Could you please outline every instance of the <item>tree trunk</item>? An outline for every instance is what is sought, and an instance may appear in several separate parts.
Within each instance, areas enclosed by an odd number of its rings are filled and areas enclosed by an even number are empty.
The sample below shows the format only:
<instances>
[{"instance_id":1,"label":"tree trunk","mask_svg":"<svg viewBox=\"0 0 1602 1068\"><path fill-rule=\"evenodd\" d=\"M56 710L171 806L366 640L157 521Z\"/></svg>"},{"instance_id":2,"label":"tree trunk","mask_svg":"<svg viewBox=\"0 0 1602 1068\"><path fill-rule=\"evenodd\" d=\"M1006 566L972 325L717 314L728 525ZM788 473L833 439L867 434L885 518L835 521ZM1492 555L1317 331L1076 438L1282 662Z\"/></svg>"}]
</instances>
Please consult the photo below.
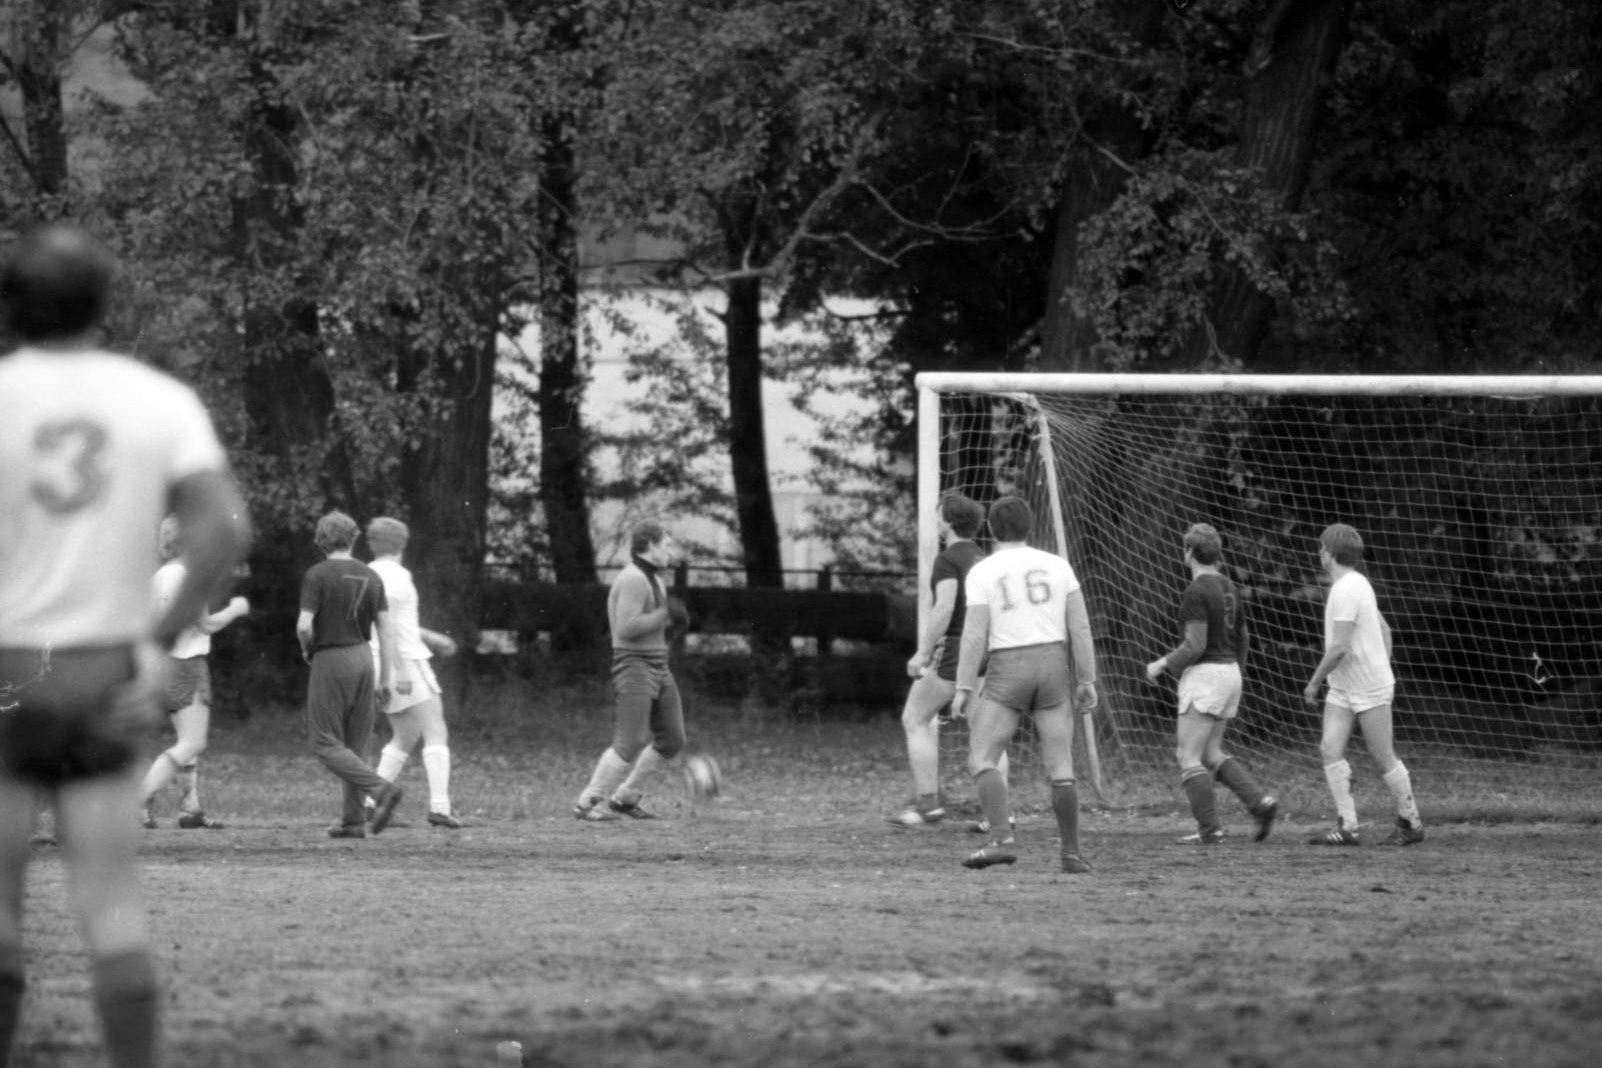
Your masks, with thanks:
<instances>
[{"instance_id":1,"label":"tree trunk","mask_svg":"<svg viewBox=\"0 0 1602 1068\"><path fill-rule=\"evenodd\" d=\"M761 340L761 281L747 276L730 282L725 320L730 414L729 447L747 586L781 588L783 581L780 542L772 495L766 447L762 389L763 371Z\"/></svg>"},{"instance_id":2,"label":"tree trunk","mask_svg":"<svg viewBox=\"0 0 1602 1068\"><path fill-rule=\"evenodd\" d=\"M1352 0L1275 0L1259 24L1248 62L1249 87L1237 152L1237 163L1257 170L1262 187L1275 193L1284 210L1297 210L1305 194L1324 101L1344 40ZM1195 366L1206 360L1212 345L1224 356L1250 366L1266 334L1274 311L1273 301L1259 290L1242 271L1227 269L1209 303L1212 338L1199 338L1191 347Z\"/></svg>"},{"instance_id":3,"label":"tree trunk","mask_svg":"<svg viewBox=\"0 0 1602 1068\"><path fill-rule=\"evenodd\" d=\"M68 164L60 70L66 41L62 14L53 3L33 4L38 23L28 28L15 73L22 104L28 159L23 161L32 176L36 192L50 198L64 198L67 186Z\"/></svg>"},{"instance_id":4,"label":"tree trunk","mask_svg":"<svg viewBox=\"0 0 1602 1068\"><path fill-rule=\"evenodd\" d=\"M596 559L587 494L588 433L581 414L586 382L580 355L579 290L574 162L571 133L563 119L552 116L544 122L545 150L539 230L541 286L539 304L541 355L538 397L540 417L540 499L544 514L552 568L557 583L596 583Z\"/></svg>"},{"instance_id":5,"label":"tree trunk","mask_svg":"<svg viewBox=\"0 0 1602 1068\"><path fill-rule=\"evenodd\" d=\"M1127 165L1150 151L1151 135L1132 108L1113 101L1089 116L1083 137L1072 148L1057 208L1052 262L1048 282L1047 305L1043 322L1039 370L1078 373L1095 370L1094 333L1082 319L1072 313L1065 297L1080 282L1080 235L1084 226L1121 196L1128 182ZM1156 44L1165 12L1165 0L1119 0L1118 20L1128 37L1143 49Z\"/></svg>"}]
</instances>

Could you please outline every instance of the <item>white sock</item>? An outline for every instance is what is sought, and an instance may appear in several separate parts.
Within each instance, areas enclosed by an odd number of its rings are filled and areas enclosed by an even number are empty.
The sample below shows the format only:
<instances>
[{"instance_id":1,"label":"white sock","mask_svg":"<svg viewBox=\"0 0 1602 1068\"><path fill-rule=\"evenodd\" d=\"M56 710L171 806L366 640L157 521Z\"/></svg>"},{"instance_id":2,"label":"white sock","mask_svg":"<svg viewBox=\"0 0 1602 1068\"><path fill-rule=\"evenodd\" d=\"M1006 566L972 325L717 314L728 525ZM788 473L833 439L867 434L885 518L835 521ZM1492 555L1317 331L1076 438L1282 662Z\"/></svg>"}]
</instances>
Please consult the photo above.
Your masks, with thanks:
<instances>
[{"instance_id":1,"label":"white sock","mask_svg":"<svg viewBox=\"0 0 1602 1068\"><path fill-rule=\"evenodd\" d=\"M1343 759L1335 763L1324 765L1323 771L1336 806L1338 816L1341 826L1351 830L1356 830L1358 823L1354 800L1350 789L1351 773L1350 763Z\"/></svg>"},{"instance_id":2,"label":"white sock","mask_svg":"<svg viewBox=\"0 0 1602 1068\"><path fill-rule=\"evenodd\" d=\"M447 745L424 746L421 756L428 782L430 795L430 812L450 814L451 808L449 793L450 763L450 751Z\"/></svg>"},{"instance_id":3,"label":"white sock","mask_svg":"<svg viewBox=\"0 0 1602 1068\"><path fill-rule=\"evenodd\" d=\"M1391 770L1383 775L1383 780L1396 803L1399 816L1407 820L1412 827L1422 826L1418 808L1412 792L1409 771L1399 759Z\"/></svg>"},{"instance_id":4,"label":"white sock","mask_svg":"<svg viewBox=\"0 0 1602 1068\"><path fill-rule=\"evenodd\" d=\"M387 743L381 751L380 759L375 770L377 775L389 782L394 783L407 761L409 754L405 751L399 749Z\"/></svg>"},{"instance_id":5,"label":"white sock","mask_svg":"<svg viewBox=\"0 0 1602 1068\"><path fill-rule=\"evenodd\" d=\"M626 778L617 788L611 798L621 804L637 803L643 795L642 785L649 777L664 761L663 755L653 746L649 746L636 759Z\"/></svg>"},{"instance_id":6,"label":"white sock","mask_svg":"<svg viewBox=\"0 0 1602 1068\"><path fill-rule=\"evenodd\" d=\"M579 796L579 804L584 805L606 797L615 785L629 773L629 765L609 746L599 758L591 779Z\"/></svg>"},{"instance_id":7,"label":"white sock","mask_svg":"<svg viewBox=\"0 0 1602 1068\"><path fill-rule=\"evenodd\" d=\"M154 759L141 784L141 804L148 807L155 795L173 779L178 767L176 762L167 751L162 751Z\"/></svg>"}]
</instances>

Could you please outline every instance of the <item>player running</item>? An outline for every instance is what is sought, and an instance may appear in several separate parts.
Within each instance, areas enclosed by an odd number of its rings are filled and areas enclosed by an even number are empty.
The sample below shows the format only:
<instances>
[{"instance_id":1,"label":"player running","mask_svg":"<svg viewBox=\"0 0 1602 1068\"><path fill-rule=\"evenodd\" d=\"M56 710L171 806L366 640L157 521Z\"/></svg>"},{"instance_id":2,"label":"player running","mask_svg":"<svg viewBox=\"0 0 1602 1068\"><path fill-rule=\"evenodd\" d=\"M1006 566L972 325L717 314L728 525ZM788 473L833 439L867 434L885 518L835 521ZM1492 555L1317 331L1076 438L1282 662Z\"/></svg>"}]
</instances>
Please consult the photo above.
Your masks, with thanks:
<instances>
[{"instance_id":1,"label":"player running","mask_svg":"<svg viewBox=\"0 0 1602 1068\"><path fill-rule=\"evenodd\" d=\"M310 667L307 702L308 736L317 759L344 784L341 822L327 830L333 838L365 838L367 831L363 800L370 795L377 802L370 827L375 836L387 828L402 797L403 789L381 778L362 757L371 742L375 704L387 702L393 674L394 640L384 585L376 572L350 555L359 531L354 519L336 510L318 520L314 541L327 558L309 569L303 580L296 634ZM376 671L369 644L376 628L380 649Z\"/></svg>"},{"instance_id":2,"label":"player running","mask_svg":"<svg viewBox=\"0 0 1602 1068\"><path fill-rule=\"evenodd\" d=\"M22 906L36 791L45 794L54 810L68 875L70 903L87 946L93 1001L112 1068L147 1068L157 1062L161 994L137 874L137 748L158 717L156 701L166 648L205 611L209 591L229 574L249 542L247 514L206 411L192 389L147 366L97 347L98 330L109 299L116 264L105 248L76 226L57 222L31 232L14 247L0 273L0 308L21 348L0 359L0 1068L8 1063L24 993ZM166 611L152 618L149 562L156 558L159 525L170 508L184 533L188 567Z\"/></svg>"},{"instance_id":3,"label":"player running","mask_svg":"<svg viewBox=\"0 0 1602 1068\"><path fill-rule=\"evenodd\" d=\"M1020 714L1032 714L1039 735L1043 765L1050 779L1052 808L1061 837L1061 871L1074 875L1091 869L1081 855L1078 826L1079 808L1072 752L1073 730L1069 700L1082 714L1097 705L1094 646L1085 602L1075 572L1067 560L1025 544L1034 522L1033 510L1020 497L999 498L990 508L989 525L997 544L991 555L972 566L965 583L967 607L953 701L953 715L962 715L977 683L981 662L989 657L984 683L970 718L970 765L989 830L989 842L964 860L964 867L981 868L1016 862L1007 785L998 768L999 759L1016 730Z\"/></svg>"},{"instance_id":4,"label":"player running","mask_svg":"<svg viewBox=\"0 0 1602 1068\"><path fill-rule=\"evenodd\" d=\"M1209 845L1223 841L1224 831L1218 820L1213 793L1215 781L1224 783L1244 804L1258 823L1255 842L1267 838L1279 811L1278 801L1261 788L1244 764L1223 751L1224 736L1231 721L1237 716L1242 692L1242 668L1248 641L1244 609L1232 581L1221 573L1222 543L1216 528L1200 522L1190 527L1183 538L1184 561L1193 578L1180 598L1178 613L1184 639L1176 649L1145 666L1148 679L1154 683L1170 669L1178 678L1177 752L1182 784L1199 830L1179 841Z\"/></svg>"},{"instance_id":5,"label":"player running","mask_svg":"<svg viewBox=\"0 0 1602 1068\"><path fill-rule=\"evenodd\" d=\"M966 606L963 584L971 567L985 556L974 540L985 520L982 507L961 493L949 493L940 500L938 511L940 533L945 546L932 563L930 582L933 604L917 650L907 663L907 674L914 680L907 695L901 717L915 793L914 804L888 821L895 826L914 827L940 822L946 816L939 794L939 745L936 719L939 711L949 705L955 690L955 677ZM1007 758L1004 752L998 765L1005 779Z\"/></svg>"},{"instance_id":6,"label":"player running","mask_svg":"<svg viewBox=\"0 0 1602 1068\"><path fill-rule=\"evenodd\" d=\"M1337 826L1307 839L1311 845L1354 846L1361 844L1355 805L1350 786L1351 770L1344 754L1354 726L1359 724L1366 743L1398 808L1396 825L1381 845L1408 846L1424 841L1425 831L1412 791L1409 772L1394 752L1392 703L1395 681L1391 663L1391 629L1378 608L1376 595L1367 578L1355 569L1364 551L1362 537L1353 527L1339 522L1326 528L1320 536L1320 562L1332 581L1325 605L1324 653L1303 693L1309 707L1317 707L1319 691L1327 680L1320 751L1324 773L1337 810Z\"/></svg>"},{"instance_id":7,"label":"player running","mask_svg":"<svg viewBox=\"0 0 1602 1068\"><path fill-rule=\"evenodd\" d=\"M687 619L682 604L667 594L659 574L675 557L675 542L659 521L648 520L635 524L630 533L631 561L612 583L608 597L608 614L613 652L611 675L614 695L614 734L612 744L604 751L574 806L575 819L592 822L615 820L625 816L638 820L658 817L641 805L642 785L655 769L682 751L686 738L681 697L668 664L668 628Z\"/></svg>"},{"instance_id":8,"label":"player running","mask_svg":"<svg viewBox=\"0 0 1602 1068\"><path fill-rule=\"evenodd\" d=\"M147 830L157 827L152 801L162 788L176 779L182 791L177 826L186 829L221 829L224 824L206 815L200 801L198 782L198 758L207 746L212 692L208 658L213 634L250 612L248 599L235 595L217 612L206 611L180 634L169 653L168 682L162 696L162 708L168 714L176 736L174 744L155 757L141 784L142 824ZM165 610L181 586L187 567L181 554L181 533L175 516L162 521L159 538L162 563L152 578L152 591L157 613Z\"/></svg>"},{"instance_id":9,"label":"player running","mask_svg":"<svg viewBox=\"0 0 1602 1068\"><path fill-rule=\"evenodd\" d=\"M456 654L456 644L449 636L421 627L419 619L420 598L411 572L402 564L402 555L409 539L409 528L397 518L379 517L370 521L366 530L367 543L374 554L370 566L382 579L395 634L395 678L385 710L392 736L381 752L376 774L393 784L418 743L422 743L421 757L430 790L428 825L453 830L467 826L453 814L450 797L450 753L440 685L429 661L437 653L444 658ZM372 651L376 659L379 653L375 640Z\"/></svg>"}]
</instances>

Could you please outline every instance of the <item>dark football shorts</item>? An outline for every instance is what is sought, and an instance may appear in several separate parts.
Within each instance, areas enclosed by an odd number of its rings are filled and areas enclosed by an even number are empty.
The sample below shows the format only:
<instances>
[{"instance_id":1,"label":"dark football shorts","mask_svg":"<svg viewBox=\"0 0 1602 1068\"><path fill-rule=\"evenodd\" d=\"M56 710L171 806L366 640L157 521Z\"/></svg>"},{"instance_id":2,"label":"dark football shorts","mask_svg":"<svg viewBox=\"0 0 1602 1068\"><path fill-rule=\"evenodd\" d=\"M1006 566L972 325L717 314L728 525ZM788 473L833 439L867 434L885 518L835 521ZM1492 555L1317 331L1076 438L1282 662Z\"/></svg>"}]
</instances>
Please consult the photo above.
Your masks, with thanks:
<instances>
[{"instance_id":1,"label":"dark football shorts","mask_svg":"<svg viewBox=\"0 0 1602 1068\"><path fill-rule=\"evenodd\" d=\"M1071 692L1071 680L1065 647L1061 642L991 650L984 679L983 696L987 699L1020 712L1030 712L1048 709L1067 701Z\"/></svg>"},{"instance_id":2,"label":"dark football shorts","mask_svg":"<svg viewBox=\"0 0 1602 1068\"><path fill-rule=\"evenodd\" d=\"M136 716L112 716L113 703L125 698L125 689L138 673L133 647L120 645L62 650L0 648L0 765L15 779L47 787L122 772L134 761L146 727Z\"/></svg>"},{"instance_id":3,"label":"dark football shorts","mask_svg":"<svg viewBox=\"0 0 1602 1068\"><path fill-rule=\"evenodd\" d=\"M169 658L170 670L163 690L162 701L163 710L170 714L184 709L198 698L200 703L209 707L212 699L211 683L207 658L203 655L189 658Z\"/></svg>"}]
</instances>

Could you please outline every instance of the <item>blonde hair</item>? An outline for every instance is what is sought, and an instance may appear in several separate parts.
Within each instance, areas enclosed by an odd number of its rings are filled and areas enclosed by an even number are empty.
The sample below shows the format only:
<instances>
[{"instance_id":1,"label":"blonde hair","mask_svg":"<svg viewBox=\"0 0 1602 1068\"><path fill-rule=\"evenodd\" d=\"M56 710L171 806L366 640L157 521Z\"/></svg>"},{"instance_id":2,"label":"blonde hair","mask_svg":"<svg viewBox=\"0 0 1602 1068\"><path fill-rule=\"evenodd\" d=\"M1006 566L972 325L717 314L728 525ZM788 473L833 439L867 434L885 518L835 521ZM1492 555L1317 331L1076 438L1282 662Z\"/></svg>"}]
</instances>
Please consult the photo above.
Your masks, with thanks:
<instances>
[{"instance_id":1,"label":"blonde hair","mask_svg":"<svg viewBox=\"0 0 1602 1068\"><path fill-rule=\"evenodd\" d=\"M375 555L400 555L409 540L409 529L405 523L392 517L380 516L371 520L366 529L366 536L369 547Z\"/></svg>"}]
</instances>

